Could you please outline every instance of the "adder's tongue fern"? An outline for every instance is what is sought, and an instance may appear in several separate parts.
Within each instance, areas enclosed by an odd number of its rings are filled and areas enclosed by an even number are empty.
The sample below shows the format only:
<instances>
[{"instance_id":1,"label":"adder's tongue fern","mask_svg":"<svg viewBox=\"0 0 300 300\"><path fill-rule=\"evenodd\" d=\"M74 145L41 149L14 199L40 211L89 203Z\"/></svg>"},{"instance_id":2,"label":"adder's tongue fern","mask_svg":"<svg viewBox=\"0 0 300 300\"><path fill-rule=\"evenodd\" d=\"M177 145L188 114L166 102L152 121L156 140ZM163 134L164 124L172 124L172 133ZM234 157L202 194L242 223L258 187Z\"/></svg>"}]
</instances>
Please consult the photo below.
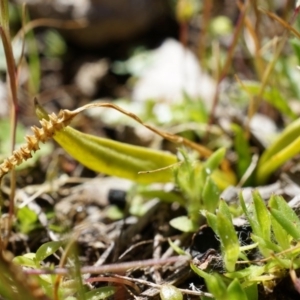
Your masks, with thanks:
<instances>
[{"instance_id":1,"label":"adder's tongue fern","mask_svg":"<svg viewBox=\"0 0 300 300\"><path fill-rule=\"evenodd\" d=\"M157 182L166 183L174 180L174 175L172 169L174 165L178 163L177 156L168 152L136 146L86 134L76 130L68 126L73 118L84 110L92 108L112 108L133 119L140 124L160 136L176 144L188 147L198 152L203 157L209 157L212 151L205 147L179 136L162 131L150 125L145 124L139 117L111 103L107 103L97 102L88 104L72 111L66 110L62 110L58 115L52 114L48 115L44 109L36 102L35 104L37 117L40 119L41 128L34 126L32 127L33 135L26 137L27 144L16 151L0 165L0 179L13 168L32 156L32 152L36 152L39 148L39 142L44 142L53 137L56 142L70 155L84 166L96 172L100 172L105 174L124 178L145 184ZM221 172L225 175L221 182L225 187L236 182L235 177L229 166L228 162L224 159L221 164Z\"/></svg>"},{"instance_id":2,"label":"adder's tongue fern","mask_svg":"<svg viewBox=\"0 0 300 300\"><path fill-rule=\"evenodd\" d=\"M45 143L48 139L52 138L56 131L59 131L69 124L75 115L71 111L65 110L61 110L58 115L52 114L48 115L49 120L44 119L40 120L41 128L35 126L31 127L34 135L29 135L25 137L27 144L23 145L19 149L14 151L12 155L4 160L0 167L0 179L7 173L16 166L20 165L22 162L27 160L32 157L32 151L35 152L40 149L39 144L40 142Z\"/></svg>"}]
</instances>

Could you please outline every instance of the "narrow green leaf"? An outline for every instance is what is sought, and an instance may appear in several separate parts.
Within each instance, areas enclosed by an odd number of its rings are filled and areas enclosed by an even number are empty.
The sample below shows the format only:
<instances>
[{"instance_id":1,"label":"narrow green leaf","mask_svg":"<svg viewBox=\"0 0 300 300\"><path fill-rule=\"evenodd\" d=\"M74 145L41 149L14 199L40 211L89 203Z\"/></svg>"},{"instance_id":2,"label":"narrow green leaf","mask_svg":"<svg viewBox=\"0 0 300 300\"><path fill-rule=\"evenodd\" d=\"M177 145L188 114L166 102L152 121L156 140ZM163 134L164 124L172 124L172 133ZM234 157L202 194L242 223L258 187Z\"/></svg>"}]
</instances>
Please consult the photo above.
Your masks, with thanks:
<instances>
[{"instance_id":1,"label":"narrow green leaf","mask_svg":"<svg viewBox=\"0 0 300 300\"><path fill-rule=\"evenodd\" d=\"M205 217L207 218L207 222L208 224L213 230L216 234L218 234L217 227L217 217L216 215L209 212L205 212Z\"/></svg>"},{"instance_id":2,"label":"narrow green leaf","mask_svg":"<svg viewBox=\"0 0 300 300\"><path fill-rule=\"evenodd\" d=\"M24 233L28 233L34 229L37 225L38 217L36 213L32 210L25 206L25 207L22 208L18 210L17 215L18 220L20 224L20 230Z\"/></svg>"},{"instance_id":3,"label":"narrow green leaf","mask_svg":"<svg viewBox=\"0 0 300 300\"><path fill-rule=\"evenodd\" d=\"M208 210L210 212L214 212L216 209L218 205L219 200L220 192L217 186L210 176L209 175L206 179L202 193L202 197L204 206L204 209Z\"/></svg>"},{"instance_id":4,"label":"narrow green leaf","mask_svg":"<svg viewBox=\"0 0 300 300\"><path fill-rule=\"evenodd\" d=\"M224 200L221 200L219 204L219 212L227 218L232 224L232 218L229 208L227 204Z\"/></svg>"},{"instance_id":5,"label":"narrow green leaf","mask_svg":"<svg viewBox=\"0 0 300 300\"><path fill-rule=\"evenodd\" d=\"M208 278L204 278L206 284L209 292L213 294L216 299L221 300L229 300L227 297L226 285L225 284L222 278L219 274L214 273L213 275L209 275L209 277Z\"/></svg>"},{"instance_id":6,"label":"narrow green leaf","mask_svg":"<svg viewBox=\"0 0 300 300\"><path fill-rule=\"evenodd\" d=\"M264 99L278 109L279 111L293 119L294 119L298 116L295 113L288 104L288 103L284 97L283 97L278 89L274 87L269 87L264 90L263 96ZM246 87L248 93L249 93L254 96L258 95L261 88L261 84L256 82L244 82L244 87Z\"/></svg>"},{"instance_id":7,"label":"narrow green leaf","mask_svg":"<svg viewBox=\"0 0 300 300\"><path fill-rule=\"evenodd\" d=\"M121 177L141 183L166 182L172 181L173 177L172 170L168 169L162 171L151 173L137 174L141 171L151 171L167 167L176 163L178 158L175 155L165 152L122 143L107 139L98 137L80 132L67 125L63 130L56 132L53 138L73 157L85 166L97 172L101 172L109 175ZM47 113L37 104L36 109L37 117L48 119Z\"/></svg>"},{"instance_id":8,"label":"narrow green leaf","mask_svg":"<svg viewBox=\"0 0 300 300\"><path fill-rule=\"evenodd\" d=\"M290 240L291 238L283 228L276 220L272 215L271 217L271 221L273 233L276 240L282 249L283 250L289 249L290 247Z\"/></svg>"},{"instance_id":9,"label":"narrow green leaf","mask_svg":"<svg viewBox=\"0 0 300 300\"><path fill-rule=\"evenodd\" d=\"M291 222L298 231L300 231L300 220L299 218L293 209L290 207L282 196L275 195L270 199L269 204L270 208L271 206L271 212L273 207L273 209L276 209L281 212L282 216L282 218L284 218ZM280 222L279 223L282 225Z\"/></svg>"},{"instance_id":10,"label":"narrow green leaf","mask_svg":"<svg viewBox=\"0 0 300 300\"><path fill-rule=\"evenodd\" d=\"M256 178L257 182L260 184L264 183L273 172L286 161L291 158L299 152L299 145L300 119L296 119L296 120L286 127L282 133L278 136L274 143L269 146L263 154L260 159L257 167Z\"/></svg>"},{"instance_id":11,"label":"narrow green leaf","mask_svg":"<svg viewBox=\"0 0 300 300\"><path fill-rule=\"evenodd\" d=\"M248 286L244 287L244 290L247 296L247 299L252 300L258 300L258 285L257 283L253 283Z\"/></svg>"},{"instance_id":12,"label":"narrow green leaf","mask_svg":"<svg viewBox=\"0 0 300 300\"><path fill-rule=\"evenodd\" d=\"M232 124L231 127L235 134L234 141L234 147L238 156L237 163L237 169L238 177L241 178L245 173L251 163L252 158L251 156L251 152L249 142L245 135L245 131L238 125L236 124Z\"/></svg>"},{"instance_id":13,"label":"narrow green leaf","mask_svg":"<svg viewBox=\"0 0 300 300\"><path fill-rule=\"evenodd\" d=\"M170 238L169 237L168 241L172 249L179 255L188 255L188 253L186 252L177 245L175 243L174 244Z\"/></svg>"},{"instance_id":14,"label":"narrow green leaf","mask_svg":"<svg viewBox=\"0 0 300 300\"><path fill-rule=\"evenodd\" d=\"M86 293L85 294L85 299L88 300L99 300L106 299L110 297L114 294L116 290L115 287L111 286L106 286L108 287L103 287L95 289Z\"/></svg>"},{"instance_id":15,"label":"narrow green leaf","mask_svg":"<svg viewBox=\"0 0 300 300\"><path fill-rule=\"evenodd\" d=\"M36 261L31 257L25 256L27 255L21 255L23 256L18 256L14 257L13 262L14 262L24 267L36 268L37 266ZM33 253L29 253L34 255L34 259L35 258L35 254Z\"/></svg>"},{"instance_id":16,"label":"narrow green leaf","mask_svg":"<svg viewBox=\"0 0 300 300\"><path fill-rule=\"evenodd\" d=\"M264 184L268 179L272 173L287 161L292 158L300 152L300 137L297 136L291 143L287 145L280 151L276 153L267 161L263 163L259 163L257 168L256 179L258 184Z\"/></svg>"},{"instance_id":17,"label":"narrow green leaf","mask_svg":"<svg viewBox=\"0 0 300 300\"><path fill-rule=\"evenodd\" d=\"M278 252L282 251L282 248L279 246L268 240L265 240L263 237L253 234L252 233L251 237L253 241L257 243L261 253L262 253L264 257L269 257L272 253L273 252Z\"/></svg>"},{"instance_id":18,"label":"narrow green leaf","mask_svg":"<svg viewBox=\"0 0 300 300\"><path fill-rule=\"evenodd\" d=\"M224 261L226 268L229 272L233 272L235 269L235 265L238 258L240 252L239 245L239 241L237 236L233 225L231 219L228 219L226 215L225 215L220 212L218 212L217 217L217 227L218 235L220 239L222 247L222 252L224 259Z\"/></svg>"},{"instance_id":19,"label":"narrow green leaf","mask_svg":"<svg viewBox=\"0 0 300 300\"><path fill-rule=\"evenodd\" d=\"M258 223L255 218L253 218L248 207L246 205L245 201L243 197L242 192L239 193L239 198L242 209L247 218L248 222L249 222L254 233L258 235L261 235L261 231Z\"/></svg>"},{"instance_id":20,"label":"narrow green leaf","mask_svg":"<svg viewBox=\"0 0 300 300\"><path fill-rule=\"evenodd\" d=\"M203 167L203 171L204 171L206 175L211 175L214 170L217 169L224 157L226 152L226 149L224 148L220 148L211 155L204 164Z\"/></svg>"},{"instance_id":21,"label":"narrow green leaf","mask_svg":"<svg viewBox=\"0 0 300 300\"><path fill-rule=\"evenodd\" d=\"M284 213L280 210L275 209L271 208L270 211L272 215L276 220L283 228L285 231L295 239L298 240L300 240L300 229L299 222L293 222L292 217L291 219L287 219Z\"/></svg>"},{"instance_id":22,"label":"narrow green leaf","mask_svg":"<svg viewBox=\"0 0 300 300\"><path fill-rule=\"evenodd\" d=\"M228 299L233 300L248 300L247 296L238 279L234 279L229 285L227 289L227 295Z\"/></svg>"},{"instance_id":23,"label":"narrow green leaf","mask_svg":"<svg viewBox=\"0 0 300 300\"><path fill-rule=\"evenodd\" d=\"M279 204L280 200L279 196L275 195L272 195L269 200L268 202L268 206L275 209L279 209Z\"/></svg>"},{"instance_id":24,"label":"narrow green leaf","mask_svg":"<svg viewBox=\"0 0 300 300\"><path fill-rule=\"evenodd\" d=\"M290 269L291 267L291 259L284 258L280 258L280 256L274 256L273 260L272 261L268 261L266 265L265 266L266 273L270 271L272 272L272 270L281 268L282 269ZM294 261L293 259L292 265L293 263L293 267L295 267Z\"/></svg>"},{"instance_id":25,"label":"narrow green leaf","mask_svg":"<svg viewBox=\"0 0 300 300\"><path fill-rule=\"evenodd\" d=\"M261 275L265 272L265 266L259 266L251 265L251 266L241 270L233 272L227 273L226 272L225 276L232 279L238 278L236 279L243 279L245 282L250 281L254 278Z\"/></svg>"},{"instance_id":26,"label":"narrow green leaf","mask_svg":"<svg viewBox=\"0 0 300 300\"><path fill-rule=\"evenodd\" d=\"M297 62L299 66L300 62L300 41L297 39L290 39L289 42L291 45L294 51L295 56L297 57Z\"/></svg>"},{"instance_id":27,"label":"narrow green leaf","mask_svg":"<svg viewBox=\"0 0 300 300\"><path fill-rule=\"evenodd\" d=\"M197 267L192 263L191 262L190 266L193 271L199 276L205 279L209 279L211 275L202 270Z\"/></svg>"},{"instance_id":28,"label":"narrow green leaf","mask_svg":"<svg viewBox=\"0 0 300 300\"><path fill-rule=\"evenodd\" d=\"M61 241L52 241L44 244L39 247L36 253L36 258L38 262L42 261L49 256L55 253L63 244L63 242Z\"/></svg>"},{"instance_id":29,"label":"narrow green leaf","mask_svg":"<svg viewBox=\"0 0 300 300\"><path fill-rule=\"evenodd\" d=\"M268 210L264 201L257 190L254 190L252 194L255 210L255 214L257 222L259 225L262 234L262 238L266 240L270 240L271 232L271 224L270 215Z\"/></svg>"},{"instance_id":30,"label":"narrow green leaf","mask_svg":"<svg viewBox=\"0 0 300 300\"><path fill-rule=\"evenodd\" d=\"M226 300L226 286L224 282L221 277L217 274L209 274L198 268L193 264L191 262L190 266L193 271L199 276L203 278L204 278L206 284L210 293L212 293L215 298L219 300Z\"/></svg>"},{"instance_id":31,"label":"narrow green leaf","mask_svg":"<svg viewBox=\"0 0 300 300\"><path fill-rule=\"evenodd\" d=\"M41 70L39 53L37 40L34 35L34 31L30 31L27 35L28 35L27 42L28 51L29 55L28 60L28 65L31 76L29 78L29 85L30 91L32 94L37 93L39 92L41 80Z\"/></svg>"}]
</instances>

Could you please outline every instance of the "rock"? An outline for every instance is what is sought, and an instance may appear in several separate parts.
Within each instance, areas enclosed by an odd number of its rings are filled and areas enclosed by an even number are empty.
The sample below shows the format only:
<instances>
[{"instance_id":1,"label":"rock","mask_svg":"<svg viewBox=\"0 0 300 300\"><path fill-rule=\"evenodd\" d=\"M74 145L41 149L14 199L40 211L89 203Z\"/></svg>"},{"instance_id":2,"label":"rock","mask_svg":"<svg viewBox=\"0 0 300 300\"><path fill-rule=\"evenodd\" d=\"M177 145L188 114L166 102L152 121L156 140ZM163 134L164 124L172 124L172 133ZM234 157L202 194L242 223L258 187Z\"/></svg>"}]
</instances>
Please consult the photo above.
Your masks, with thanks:
<instances>
[{"instance_id":1,"label":"rock","mask_svg":"<svg viewBox=\"0 0 300 300\"><path fill-rule=\"evenodd\" d=\"M252 118L250 122L250 128L251 132L260 143L266 148L270 145L277 135L277 130L278 130L275 122L270 118L269 117L259 113L256 113Z\"/></svg>"},{"instance_id":2,"label":"rock","mask_svg":"<svg viewBox=\"0 0 300 300\"><path fill-rule=\"evenodd\" d=\"M81 92L82 93L87 96L92 97L95 95L100 82L107 73L109 68L109 62L105 59L101 59L97 61L87 62L86 62L81 65L78 71L75 76L74 80L76 85Z\"/></svg>"},{"instance_id":3,"label":"rock","mask_svg":"<svg viewBox=\"0 0 300 300\"><path fill-rule=\"evenodd\" d=\"M133 91L133 100L138 101L144 101L150 99L154 99L160 101L165 101L171 103L175 103L182 100L184 92L194 99L201 98L210 108L215 90L216 84L214 80L202 71L197 58L190 50L185 48L177 41L172 39L168 39L156 51L154 49L152 63L143 73L137 83Z\"/></svg>"},{"instance_id":4,"label":"rock","mask_svg":"<svg viewBox=\"0 0 300 300\"><path fill-rule=\"evenodd\" d=\"M89 23L86 27L62 31L68 39L82 47L96 47L113 42L119 42L133 37L141 33L146 30L168 12L168 4L166 0L14 0L19 4L26 2L32 18L53 18L61 21L74 20L85 20Z\"/></svg>"}]
</instances>

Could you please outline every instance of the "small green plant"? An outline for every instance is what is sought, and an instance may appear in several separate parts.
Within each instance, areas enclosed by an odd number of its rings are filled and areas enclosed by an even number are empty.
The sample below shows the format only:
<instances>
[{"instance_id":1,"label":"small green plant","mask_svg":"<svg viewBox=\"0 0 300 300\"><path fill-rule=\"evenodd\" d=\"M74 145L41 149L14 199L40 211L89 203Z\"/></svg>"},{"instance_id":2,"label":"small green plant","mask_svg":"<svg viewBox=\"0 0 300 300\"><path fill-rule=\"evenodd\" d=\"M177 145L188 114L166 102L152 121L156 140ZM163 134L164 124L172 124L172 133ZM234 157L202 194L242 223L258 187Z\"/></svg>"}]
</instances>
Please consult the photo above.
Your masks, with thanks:
<instances>
[{"instance_id":1,"label":"small green plant","mask_svg":"<svg viewBox=\"0 0 300 300\"><path fill-rule=\"evenodd\" d=\"M84 299L88 300L95 299L106 299L115 293L115 287L105 287L94 289L90 291L87 286L83 284L80 272L79 271L79 265L76 251L69 245L65 246L65 251L69 251L68 262L74 269L72 274L71 270L69 276L63 278L58 274L42 274L37 277L37 282L44 292L51 298L48 299ZM15 257L13 260L14 263L21 266L38 270L48 265L49 264L44 261L60 249L62 250L65 243L62 241L53 241L42 244L36 253L28 253L24 255ZM55 293L56 297L52 298Z\"/></svg>"},{"instance_id":2,"label":"small green plant","mask_svg":"<svg viewBox=\"0 0 300 300\"><path fill-rule=\"evenodd\" d=\"M175 143L184 145L196 150L202 155L207 156L211 155L211 151L204 147L179 136L173 135L159 130L142 122L137 116L111 103L92 103L72 111L66 110L62 110L58 116L53 113L49 116L36 101L36 112L40 120L41 128L34 126L32 128L34 135L30 136L26 136L27 144L16 151L0 165L0 178L15 167L32 157L31 152L35 152L39 150L39 143L44 142L53 137L68 153L84 165L95 171L100 172L133 180L142 183L165 182L169 182L173 180L173 175L170 167L178 163L177 156L166 152L130 145L82 133L68 126L68 125L76 115L87 108L100 107L107 107L115 109L137 121L150 130L163 137ZM231 183L235 182L235 176L228 170L219 172L220 176L219 181L223 188L227 186ZM202 170L209 170L210 166L210 159Z\"/></svg>"},{"instance_id":3,"label":"small green plant","mask_svg":"<svg viewBox=\"0 0 300 300\"><path fill-rule=\"evenodd\" d=\"M200 139L204 138L203 129L217 127L221 137L226 136L228 142L215 152L184 137L159 130L142 122L138 116L110 103L92 103L72 111L62 110L58 115L46 113L36 102L36 112L42 127L32 127L33 135L26 137L26 144L18 150L14 150L17 140L17 94L18 72L10 39L8 9L8 1L2 0L0 6L0 33L3 45L11 97L11 140L9 150L3 151L3 140L7 141L5 123L1 123L1 152L13 153L0 164L0 179L7 173L12 172L8 229L0 238L0 295L6 299L53 300L65 299L70 300L81 299L92 300L109 298L116 292L117 288L110 286L89 290L89 283L105 281L104 277L85 278L83 274L102 274L110 271L105 269L80 268L78 255L73 242L67 244L63 241L53 241L41 244L35 253L31 252L10 259L6 259L4 250L8 244L10 227L25 235L40 227L39 216L27 207L14 209L15 167L22 166L37 150L41 154L39 142L43 143L52 138L73 157L85 166L95 171L132 180L140 184L138 193L146 198L158 198L169 203L175 202L186 208L187 214L171 220L171 225L184 232L195 232L206 219L221 243L216 258L218 265L212 265L208 262L200 266L192 263L190 268L203 278L210 294L200 293L203 300L213 295L216 300L258 300L258 289L272 290L281 279L290 275L293 281L297 281L295 270L300 269L300 219L282 197L274 195L266 203L257 191L253 191L253 203L247 204L240 194L240 208L251 230L251 244L244 245L237 233L233 218L233 207L220 199L220 191L236 183L236 176L240 181L239 185L264 184L281 165L299 153L300 145L299 135L300 125L297 115L289 105L284 92L299 98L298 77L293 74L293 69L288 59L279 56L288 39L288 30L300 38L299 33L286 22L281 23L286 29L280 42L274 46L275 54L273 59L261 44L262 38L255 30L261 25L258 15L262 12L276 20L276 16L259 9L254 1L239 1L241 15L234 29L228 18L209 18L212 11L210 1L183 0L176 1L177 18L180 25L180 38L183 45L188 46L189 21L203 9L201 36L199 44L199 58L204 69L208 68L215 77L217 86L209 119L207 109L202 102L184 95L184 102L175 104L169 111L173 114L169 125L181 124L181 132L188 128L189 121L195 123ZM231 127L236 139L231 143L229 130L212 122L220 116L215 116L215 109L221 95L220 83L230 73L235 51L243 28L247 30L253 42L254 74L259 80L255 82L243 82L242 87L250 98L249 113L249 122L262 100L275 108L292 122L261 156L253 175L245 176L252 162L253 146L246 129L236 124ZM112 108L131 118L143 126L180 147L179 156L167 152L138 147L85 134L70 127L70 122L82 111L93 107ZM41 85L40 57L34 36L32 32L27 37L27 58L30 76L27 93L38 94ZM55 31L48 31L45 41L47 47L44 55L57 57L64 53L66 45ZM182 299L182 291L169 284L159 287L162 300ZM224 47L208 50L208 44L219 44L216 37L224 34L223 28L232 32L232 43L224 52ZM236 157L236 174L232 171L225 157L226 148L231 148L232 157ZM170 192L148 184L175 182L176 188ZM247 19L246 13L251 8L257 18L256 29ZM23 38L30 28L48 23L43 20L29 26L22 25ZM175 243L169 242L174 251L181 255L186 254ZM293 41L293 49L299 62L299 43ZM208 140L214 143L211 149L217 149L221 144L210 136ZM295 20L300 8L298 0L290 25ZM138 205L132 205L128 212L138 211ZM213 43L208 43L208 33L213 37ZM281 82L276 88L268 82ZM148 107L151 111L155 104L154 100ZM52 262L59 259L59 267ZM115 219L123 215L114 213ZM223 67L221 60L226 57ZM131 269L126 265L123 270Z\"/></svg>"},{"instance_id":4,"label":"small green plant","mask_svg":"<svg viewBox=\"0 0 300 300\"><path fill-rule=\"evenodd\" d=\"M284 130L271 145L263 154L260 159L257 167L256 174L256 180L258 184L263 184L267 182L272 173L290 159L299 153L300 140L299 136L300 128L300 119L297 119L285 128Z\"/></svg>"},{"instance_id":5,"label":"small green plant","mask_svg":"<svg viewBox=\"0 0 300 300\"><path fill-rule=\"evenodd\" d=\"M222 260L224 264L224 272L222 275L217 273L211 273L200 269L192 264L192 269L200 276L204 278L209 292L213 294L216 300L243 299L253 300L258 299L257 292L258 284L262 284L267 289L272 289L283 277L288 276L290 270L297 269L300 267L300 258L299 260L300 248L299 244L300 236L300 219L281 196L274 195L269 199L267 207L265 202L257 191L253 191L253 204L247 205L240 193L240 204L252 230L251 237L253 243L246 245L241 245L235 229L232 222L230 211L227 205L224 201L220 201L218 210L215 214L207 211L203 211L209 225L214 230L220 241L221 246ZM252 257L258 257L252 261L247 258L250 250Z\"/></svg>"},{"instance_id":6,"label":"small green plant","mask_svg":"<svg viewBox=\"0 0 300 300\"><path fill-rule=\"evenodd\" d=\"M180 230L186 232L192 232L196 231L199 225L200 215L200 210L205 209L210 212L214 212L218 205L220 192L217 185L213 179L217 174L215 173L225 154L225 149L221 148L211 155L203 164L199 164L196 160L194 161L189 157L185 151L181 151L184 158L180 166L175 169L175 179L176 183L182 192L186 199L187 216L182 216L171 220L171 225Z\"/></svg>"}]
</instances>

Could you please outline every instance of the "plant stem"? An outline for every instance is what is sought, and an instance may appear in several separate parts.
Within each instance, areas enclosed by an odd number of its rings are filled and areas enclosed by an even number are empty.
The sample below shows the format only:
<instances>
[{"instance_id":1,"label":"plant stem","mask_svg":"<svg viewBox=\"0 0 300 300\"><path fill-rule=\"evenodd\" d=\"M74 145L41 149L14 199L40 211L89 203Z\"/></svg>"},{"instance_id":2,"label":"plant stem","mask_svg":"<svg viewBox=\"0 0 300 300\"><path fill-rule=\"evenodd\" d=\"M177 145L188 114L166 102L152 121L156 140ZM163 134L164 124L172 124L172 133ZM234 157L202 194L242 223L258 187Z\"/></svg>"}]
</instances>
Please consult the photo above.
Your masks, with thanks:
<instances>
[{"instance_id":1,"label":"plant stem","mask_svg":"<svg viewBox=\"0 0 300 300\"><path fill-rule=\"evenodd\" d=\"M208 138L210 131L210 126L214 121L214 117L217 105L219 100L220 86L223 80L226 76L231 66L232 62L233 55L240 35L241 30L242 30L247 10L249 6L249 0L245 3L243 11L241 11L237 24L234 31L233 36L232 42L228 50L228 53L226 59L225 64L219 76L218 75L217 85L214 96L211 110L209 118L209 125L206 136L206 140Z\"/></svg>"},{"instance_id":2,"label":"plant stem","mask_svg":"<svg viewBox=\"0 0 300 300\"><path fill-rule=\"evenodd\" d=\"M0 24L1 22L0 30L0 34L5 54L7 69L7 81L9 85L10 89L11 109L10 115L11 123L11 152L13 152L15 147L16 136L17 114L17 92L16 75L16 71L13 53L10 37L9 26L9 19L8 4L7 0L0 0L0 9L1 17ZM15 171L13 170L11 173L11 190L10 197L9 216L9 220L8 237L9 235L12 223L14 211L14 201L16 181Z\"/></svg>"}]
</instances>

